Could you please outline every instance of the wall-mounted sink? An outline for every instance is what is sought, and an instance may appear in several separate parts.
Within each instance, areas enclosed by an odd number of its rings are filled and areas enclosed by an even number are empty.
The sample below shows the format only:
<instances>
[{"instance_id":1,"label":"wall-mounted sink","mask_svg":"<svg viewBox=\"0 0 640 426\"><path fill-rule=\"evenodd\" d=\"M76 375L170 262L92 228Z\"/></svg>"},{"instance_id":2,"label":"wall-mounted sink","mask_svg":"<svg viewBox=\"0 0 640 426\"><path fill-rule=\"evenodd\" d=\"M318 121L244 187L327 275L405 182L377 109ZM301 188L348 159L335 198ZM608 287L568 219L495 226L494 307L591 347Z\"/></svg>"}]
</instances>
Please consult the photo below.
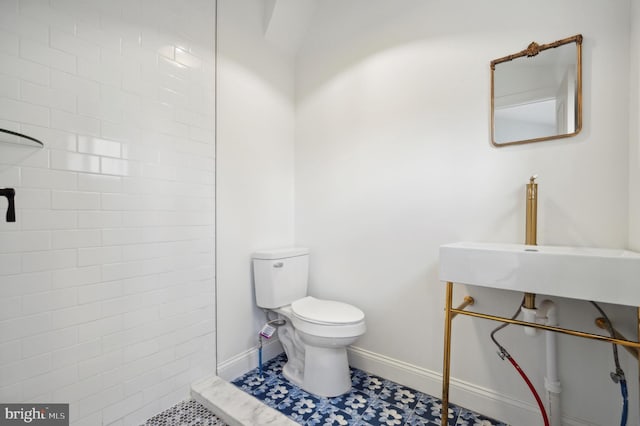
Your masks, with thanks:
<instances>
[{"instance_id":1,"label":"wall-mounted sink","mask_svg":"<svg viewBox=\"0 0 640 426\"><path fill-rule=\"evenodd\" d=\"M440 246L440 280L479 286L579 299L589 300L634 306L640 306L640 253L623 250L556 246L532 246L519 244L459 242Z\"/></svg>"}]
</instances>

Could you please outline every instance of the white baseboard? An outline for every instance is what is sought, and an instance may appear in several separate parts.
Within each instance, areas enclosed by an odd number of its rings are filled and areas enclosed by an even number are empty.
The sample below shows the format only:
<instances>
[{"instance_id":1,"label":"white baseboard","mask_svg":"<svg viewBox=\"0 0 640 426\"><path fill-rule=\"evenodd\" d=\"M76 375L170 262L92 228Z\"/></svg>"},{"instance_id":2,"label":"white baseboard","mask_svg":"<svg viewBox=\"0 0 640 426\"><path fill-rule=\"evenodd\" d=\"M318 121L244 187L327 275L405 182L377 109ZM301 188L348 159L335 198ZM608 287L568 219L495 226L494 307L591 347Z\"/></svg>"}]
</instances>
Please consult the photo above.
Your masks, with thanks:
<instances>
[{"instance_id":1,"label":"white baseboard","mask_svg":"<svg viewBox=\"0 0 640 426\"><path fill-rule=\"evenodd\" d=\"M258 348L254 347L218 364L217 369L217 375L223 379L229 381L233 380L258 366ZM277 338L264 342L263 349L263 363L273 358L283 352L282 346Z\"/></svg>"},{"instance_id":2,"label":"white baseboard","mask_svg":"<svg viewBox=\"0 0 640 426\"><path fill-rule=\"evenodd\" d=\"M452 403L500 420L509 424L519 426L537 426L543 423L537 406L515 399L511 397L477 385L452 378L450 382L450 395ZM440 372L436 372L353 346L348 349L350 365L357 368L437 397L441 397L442 387L442 376ZM591 424L574 418L563 418L562 425L579 426L587 426Z\"/></svg>"}]
</instances>

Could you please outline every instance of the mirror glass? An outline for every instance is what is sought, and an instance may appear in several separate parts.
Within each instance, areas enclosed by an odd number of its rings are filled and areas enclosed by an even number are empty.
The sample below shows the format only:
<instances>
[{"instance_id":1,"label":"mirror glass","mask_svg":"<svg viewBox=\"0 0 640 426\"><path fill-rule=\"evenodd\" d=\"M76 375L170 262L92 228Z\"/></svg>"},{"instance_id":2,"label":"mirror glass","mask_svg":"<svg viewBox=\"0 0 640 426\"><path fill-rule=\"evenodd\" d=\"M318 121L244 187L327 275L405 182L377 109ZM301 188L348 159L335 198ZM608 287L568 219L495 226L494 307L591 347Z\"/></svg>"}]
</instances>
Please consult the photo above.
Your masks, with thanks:
<instances>
[{"instance_id":1,"label":"mirror glass","mask_svg":"<svg viewBox=\"0 0 640 426\"><path fill-rule=\"evenodd\" d=\"M496 146L502 146L543 141L576 135L582 128L581 63L581 50L582 36L579 35L544 45L533 42L523 51L492 61L492 143Z\"/></svg>"}]
</instances>

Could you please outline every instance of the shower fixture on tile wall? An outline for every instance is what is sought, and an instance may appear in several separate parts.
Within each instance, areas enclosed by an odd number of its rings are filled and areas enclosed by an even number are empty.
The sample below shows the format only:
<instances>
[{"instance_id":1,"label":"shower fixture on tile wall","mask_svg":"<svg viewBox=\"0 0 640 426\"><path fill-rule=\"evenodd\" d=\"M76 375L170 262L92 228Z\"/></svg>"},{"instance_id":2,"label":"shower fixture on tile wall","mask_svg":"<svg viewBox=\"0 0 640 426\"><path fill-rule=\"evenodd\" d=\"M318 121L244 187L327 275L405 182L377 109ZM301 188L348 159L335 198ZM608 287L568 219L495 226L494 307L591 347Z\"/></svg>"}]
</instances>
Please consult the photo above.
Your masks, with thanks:
<instances>
[{"instance_id":1,"label":"shower fixture on tile wall","mask_svg":"<svg viewBox=\"0 0 640 426\"><path fill-rule=\"evenodd\" d=\"M2 128L0 128L0 133L4 133L13 136L23 139L28 140L39 145L40 149L44 147L44 143L37 139L27 135L25 135L21 133L6 129Z\"/></svg>"},{"instance_id":2,"label":"shower fixture on tile wall","mask_svg":"<svg viewBox=\"0 0 640 426\"><path fill-rule=\"evenodd\" d=\"M15 194L15 189L11 188L0 188L0 197L6 197L8 201L8 205L6 213L6 222L15 222L15 206L14 202ZM6 134L30 141L39 145L40 149L44 147L44 144L39 140L30 136L25 135L8 129L0 128L0 133Z\"/></svg>"},{"instance_id":3,"label":"shower fixture on tile wall","mask_svg":"<svg viewBox=\"0 0 640 426\"><path fill-rule=\"evenodd\" d=\"M15 190L12 188L2 188L0 191L0 196L7 197L8 201L8 205L6 215L6 222L15 222L15 203L14 205Z\"/></svg>"}]
</instances>

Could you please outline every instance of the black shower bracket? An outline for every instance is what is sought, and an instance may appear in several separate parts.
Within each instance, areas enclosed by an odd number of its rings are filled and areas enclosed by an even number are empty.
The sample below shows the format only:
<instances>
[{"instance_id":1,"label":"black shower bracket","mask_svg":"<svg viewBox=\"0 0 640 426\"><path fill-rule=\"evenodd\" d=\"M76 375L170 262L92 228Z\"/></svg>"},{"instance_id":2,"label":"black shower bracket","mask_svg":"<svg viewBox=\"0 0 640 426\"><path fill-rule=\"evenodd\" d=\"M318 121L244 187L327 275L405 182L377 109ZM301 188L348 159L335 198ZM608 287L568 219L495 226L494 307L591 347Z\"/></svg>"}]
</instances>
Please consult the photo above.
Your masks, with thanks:
<instances>
[{"instance_id":1,"label":"black shower bracket","mask_svg":"<svg viewBox=\"0 0 640 426\"><path fill-rule=\"evenodd\" d=\"M11 188L0 188L0 196L7 197L8 201L8 206L6 214L6 222L15 222L15 206L14 201L15 193L15 189Z\"/></svg>"},{"instance_id":2,"label":"black shower bracket","mask_svg":"<svg viewBox=\"0 0 640 426\"><path fill-rule=\"evenodd\" d=\"M41 148L45 147L44 146L43 142L37 139L27 135L21 133L6 129L2 128L0 128L0 133L4 133L7 134L28 140L35 143Z\"/></svg>"}]
</instances>

